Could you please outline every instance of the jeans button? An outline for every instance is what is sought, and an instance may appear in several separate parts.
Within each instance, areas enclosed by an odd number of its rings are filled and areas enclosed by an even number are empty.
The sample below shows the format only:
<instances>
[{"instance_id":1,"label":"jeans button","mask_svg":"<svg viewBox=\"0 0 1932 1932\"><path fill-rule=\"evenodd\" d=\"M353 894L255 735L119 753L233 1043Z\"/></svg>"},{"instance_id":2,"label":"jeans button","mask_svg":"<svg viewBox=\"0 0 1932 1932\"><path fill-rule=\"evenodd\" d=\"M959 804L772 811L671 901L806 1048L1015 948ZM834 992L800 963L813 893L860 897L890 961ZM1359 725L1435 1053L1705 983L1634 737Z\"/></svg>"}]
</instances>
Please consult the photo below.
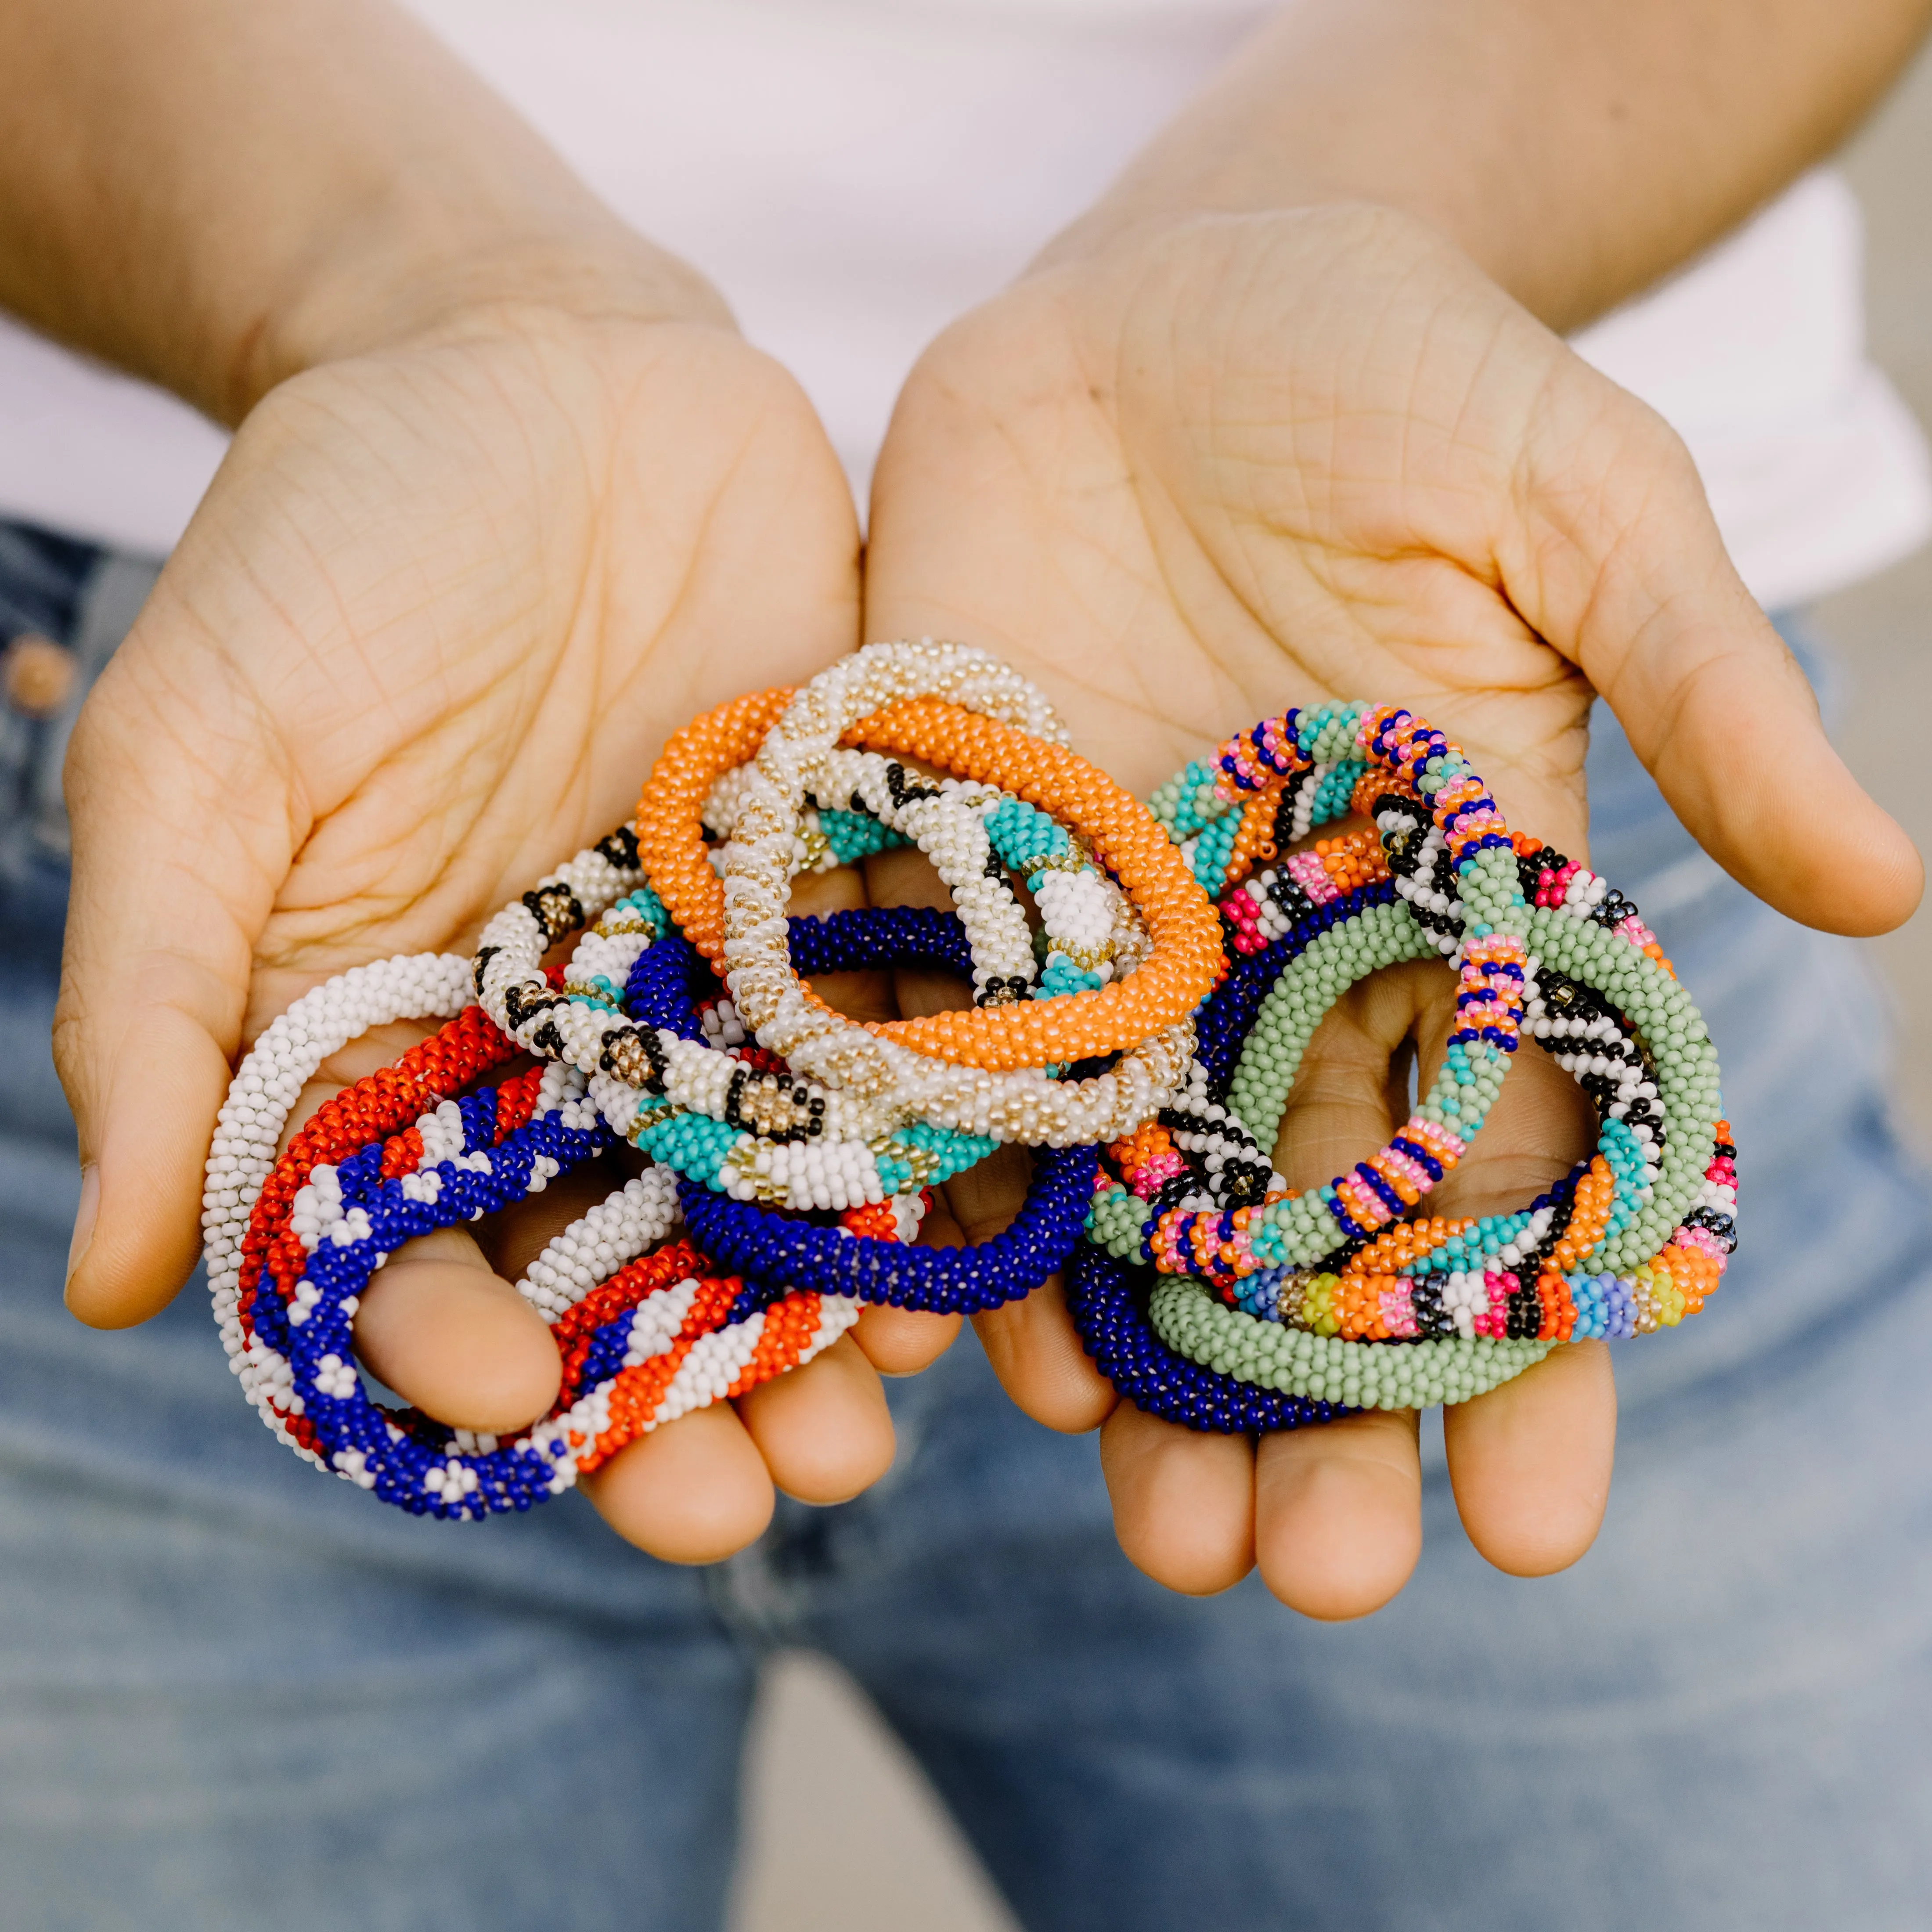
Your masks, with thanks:
<instances>
[{"instance_id":1,"label":"jeans button","mask_svg":"<svg viewBox=\"0 0 1932 1932\"><path fill-rule=\"evenodd\" d=\"M7 705L17 714L33 719L46 718L60 712L74 691L79 667L74 652L43 634L30 632L16 636L0 655L0 688L3 687Z\"/></svg>"}]
</instances>

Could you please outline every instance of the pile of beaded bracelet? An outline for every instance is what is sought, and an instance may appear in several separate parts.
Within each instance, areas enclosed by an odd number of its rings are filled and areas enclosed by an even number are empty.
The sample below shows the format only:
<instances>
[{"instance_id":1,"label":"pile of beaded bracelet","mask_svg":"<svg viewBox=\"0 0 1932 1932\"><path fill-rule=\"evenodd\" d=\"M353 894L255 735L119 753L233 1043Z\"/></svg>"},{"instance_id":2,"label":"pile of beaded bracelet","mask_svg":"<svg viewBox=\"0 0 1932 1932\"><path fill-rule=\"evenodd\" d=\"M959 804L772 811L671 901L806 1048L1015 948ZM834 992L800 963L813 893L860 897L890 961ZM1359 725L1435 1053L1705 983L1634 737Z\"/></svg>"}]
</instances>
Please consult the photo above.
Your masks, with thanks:
<instances>
[{"instance_id":1,"label":"pile of beaded bracelet","mask_svg":"<svg viewBox=\"0 0 1932 1932\"><path fill-rule=\"evenodd\" d=\"M529 1504L560 1491L650 1428L806 1361L850 1324L862 1299L969 1312L1028 1292L1079 1244L1096 1167L1091 1148L1047 1155L1023 1213L1004 1233L969 1250L910 1247L922 1206L918 1197L844 1214L835 1227L744 1208L686 1183L686 1204L707 1220L692 1231L722 1256L715 1262L688 1240L660 1248L677 1218L671 1170L654 1166L551 1241L518 1288L552 1326L565 1361L562 1390L548 1417L502 1442L374 1404L353 1364L352 1323L372 1274L404 1240L508 1206L612 1142L576 1070L553 1064L457 1099L466 1084L512 1056L514 1046L473 1006L418 1048L325 1103L277 1162L272 1153L294 1100L326 1056L372 1025L455 1010L468 991L470 962L431 955L357 969L309 994L266 1032L239 1071L218 1130L204 1216L218 1322L244 1388L278 1437L315 1462L412 1511L460 1520ZM796 921L794 944L807 971L921 961L956 969L965 946L953 915L890 909ZM682 956L687 986L670 1018L683 1033L702 1033L692 949L672 938L662 956Z\"/></svg>"},{"instance_id":2,"label":"pile of beaded bracelet","mask_svg":"<svg viewBox=\"0 0 1932 1932\"><path fill-rule=\"evenodd\" d=\"M1269 719L1164 786L1146 809L1072 752L1040 694L982 653L931 643L871 646L794 692L762 692L704 716L673 737L644 789L638 820L577 856L492 920L472 963L431 956L360 969L311 994L267 1031L236 1077L211 1160L206 1220L218 1318L245 1390L282 1440L388 1500L416 1511L470 1517L554 1494L650 1427L796 1365L848 1327L862 1301L971 1312L1024 1294L1072 1257L1068 1301L1090 1352L1130 1400L1200 1429L1287 1429L1352 1408L1464 1400L1507 1380L1563 1340L1667 1326L1702 1305L1734 1242L1735 1166L1707 1035L1636 909L1584 868L1510 830L1459 750L1403 710L1349 704ZM353 1364L350 1325L372 1272L405 1240L513 1204L622 1138L653 1165L550 1244L518 1286L557 1334L566 1375L554 1412L512 1441L483 1438L370 1402ZM1320 1190L1292 1195L1269 1154L1312 1030L1347 986L1386 964L1442 956L1458 975L1457 1022L1441 1073L1390 1143ZM1480 1131L1526 1030L1580 1082L1600 1117L1595 1154L1522 1210L1457 1222L1414 1213ZM931 856L957 908L787 917L795 874L901 842ZM914 1245L928 1189L1006 1141L1040 1150L1027 1204L1004 1234L964 1250ZM832 1012L808 983L830 972L933 966L971 981L970 1009L865 1025ZM380 1021L457 1014L433 1039L327 1103L275 1157L288 1108L322 1058ZM466 1090L521 1048L545 1064L488 1089ZM1352 812L1373 828L1297 849L1314 830Z\"/></svg>"},{"instance_id":3,"label":"pile of beaded bracelet","mask_svg":"<svg viewBox=\"0 0 1932 1932\"><path fill-rule=\"evenodd\" d=\"M1282 1426L1256 1416L1251 1395L1261 1390L1376 1408L1463 1400L1510 1378L1562 1340L1646 1332L1700 1308L1735 1244L1735 1163L1707 1034L1633 904L1534 839L1511 836L1460 751L1403 711L1337 705L1268 721L1161 788L1154 808L1219 890L1235 967L1200 1016L1200 1060L1180 1100L1150 1130L1111 1148L1090 1234L1114 1261L1152 1264L1136 1288L1135 1272L1083 1257L1070 1297L1091 1349L1112 1373L1146 1384L1159 1411L1204 1427ZM1266 1162L1308 1036L1343 989L1381 966L1445 952L1462 976L1459 1021L1441 1078L1390 1144L1324 1188L1291 1197ZM1465 1222L1406 1218L1479 1131L1522 1030L1543 1042L1598 1106L1596 1155L1520 1213ZM1375 820L1375 831L1322 843L1250 878L1241 874L1323 822L1352 810ZM1198 1372L1176 1382L1177 1358Z\"/></svg>"},{"instance_id":4,"label":"pile of beaded bracelet","mask_svg":"<svg viewBox=\"0 0 1932 1932\"><path fill-rule=\"evenodd\" d=\"M884 1049L926 1082L917 1105L866 1088L802 1082L746 1031L644 878L635 832L623 827L542 883L496 921L467 976L504 1024L472 1008L400 1063L336 1096L269 1162L288 1106L320 1060L352 1034L398 1014L453 1011L462 997L448 959L385 962L321 988L267 1033L238 1075L211 1167L208 1214L219 1319L249 1394L284 1442L397 1504L458 1517L520 1507L561 1488L646 1428L800 1361L849 1324L860 1299L969 1312L1026 1293L1080 1244L1096 1168L1092 1139L1142 1124L1169 1092L1192 1045L1186 1018L1220 967L1214 916L1143 808L1052 741L1062 734L1036 693L980 654L925 646L880 647L793 698L751 704L763 736L691 778L670 753L652 782L691 788L724 842L715 855L692 841L705 885L728 874L758 775L732 776L785 720L809 735L820 715L878 734L862 749L822 746L812 781L830 802L814 829L828 850L866 850L896 838L923 845L952 892L957 914L868 913L779 926L779 952L795 975L924 962L970 975L982 1010L1028 998L1069 1017L1069 1042L1121 1060L1069 1082L1038 1028L997 1029L962 1046L942 1020L917 1042ZM510 1205L612 1142L626 1132L660 1162L559 1239L519 1286L557 1330L566 1372L554 1413L512 1441L497 1443L373 1404L354 1366L351 1324L371 1274L408 1238ZM1014 1226L969 1251L912 1247L928 1182L985 1156L998 1136L1049 1144ZM910 696L928 703L908 724L910 751L946 772L936 783L908 770L876 702ZM551 1063L494 1089L462 1089L521 1046ZM696 1234L719 1258L689 1244L650 1250L674 1233L675 1168ZM544 969L543 953L597 914L568 968ZM698 895L712 958L728 892ZM827 1145L862 1155L857 1172L825 1162ZM1042 916L1037 942L1016 893L1022 884ZM746 714L742 705L694 728L698 737ZM974 719L954 697L996 714Z\"/></svg>"},{"instance_id":5,"label":"pile of beaded bracelet","mask_svg":"<svg viewBox=\"0 0 1932 1932\"><path fill-rule=\"evenodd\" d=\"M968 896L968 936L984 1004L970 1013L865 1026L844 1020L808 993L790 956L782 905L802 848L795 822L772 842L782 890L768 909L740 878L744 842L726 844L722 887L702 836L700 812L723 778L771 751L788 770L800 764L780 729L787 718L842 718L903 690L1007 689L983 655L948 646L876 646L823 675L794 699L779 693L724 707L674 736L645 788L631 853L615 837L574 860L491 922L478 957L477 990L487 1010L520 1045L592 1074L602 1108L617 1131L653 1135L688 1172L734 1197L824 1208L872 1200L971 1164L996 1140L1070 1148L1132 1131L1170 1096L1191 1042L1186 1018L1220 967L1216 922L1144 808L1058 745L940 703L917 718L922 751L933 763L961 766L965 785L932 784L896 763L856 761L826 743L811 765L816 784L870 785L838 794L898 816L931 847L948 839L950 883ZM613 1023L621 988L638 956L676 925L716 962L728 892L747 926L733 981L734 1009L789 1066L754 1093L756 1118L733 1118L746 1095L743 1070L665 1029ZM1043 972L1016 970L1024 928L1010 888L986 877L995 864L1022 877L1048 914ZM544 953L594 919L559 993L541 975ZM1119 1064L1080 1079L1057 1077L1068 1058L1125 1049ZM737 826L760 799L755 770L715 820ZM767 966L784 984L778 1002L805 1032L759 1004ZM1101 874L1049 814L1058 808L1116 876ZM651 886L628 892L635 868L612 862L642 856ZM982 757L960 751L958 738L994 734ZM996 910L1006 929L990 952L986 922ZM1044 704L1010 700L1037 722ZM890 722L864 721L891 740Z\"/></svg>"},{"instance_id":6,"label":"pile of beaded bracelet","mask_svg":"<svg viewBox=\"0 0 1932 1932\"><path fill-rule=\"evenodd\" d=\"M217 1131L204 1216L216 1318L244 1390L278 1437L314 1462L413 1513L464 1520L542 1501L663 1421L748 1389L812 1358L851 1324L858 1304L812 1293L761 1292L719 1271L688 1241L665 1241L676 1220L674 1183L662 1168L634 1179L548 1244L518 1287L550 1325L564 1360L561 1393L543 1421L507 1442L448 1427L411 1412L386 1412L370 1399L354 1364L351 1327L368 1280L400 1243L434 1228L462 1223L541 1190L551 1178L611 1143L574 1071L551 1066L454 1099L470 1082L512 1056L512 1046L473 1006L401 1059L325 1102L277 1161L273 1153L291 1105L323 1059L369 1026L460 1008L471 966L456 956L422 956L356 969L307 995L266 1032L238 1073Z\"/></svg>"}]
</instances>

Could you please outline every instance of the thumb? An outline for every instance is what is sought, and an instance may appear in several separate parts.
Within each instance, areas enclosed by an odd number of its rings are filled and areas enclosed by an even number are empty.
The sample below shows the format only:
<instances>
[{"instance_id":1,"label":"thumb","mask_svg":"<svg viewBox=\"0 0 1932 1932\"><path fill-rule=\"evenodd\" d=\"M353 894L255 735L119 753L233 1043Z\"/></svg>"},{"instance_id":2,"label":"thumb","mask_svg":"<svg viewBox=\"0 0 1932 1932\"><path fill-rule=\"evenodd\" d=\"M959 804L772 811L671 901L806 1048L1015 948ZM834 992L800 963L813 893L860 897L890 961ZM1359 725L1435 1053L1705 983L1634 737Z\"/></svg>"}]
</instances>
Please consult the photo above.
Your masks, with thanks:
<instances>
[{"instance_id":1,"label":"thumb","mask_svg":"<svg viewBox=\"0 0 1932 1932\"><path fill-rule=\"evenodd\" d=\"M1732 568L1688 450L1662 420L1604 379L1581 422L1560 404L1550 410L1520 483L1530 551L1522 569L1505 572L1505 588L1532 624L1580 668L1607 702L1678 818L1720 865L1754 893L1792 918L1827 930L1861 935L1889 930L1910 916L1923 891L1923 866L1906 833L1865 793L1826 739L1808 681Z\"/></svg>"},{"instance_id":2,"label":"thumb","mask_svg":"<svg viewBox=\"0 0 1932 1932\"><path fill-rule=\"evenodd\" d=\"M245 1010L254 944L290 858L286 789L272 771L258 736L236 720L226 728L206 681L165 671L138 626L88 698L70 746L64 779L73 835L73 881L53 1040L56 1066L76 1120L83 1180L65 1292L70 1311L89 1325L112 1328L145 1320L172 1300L199 1257L202 1173Z\"/></svg>"}]
</instances>

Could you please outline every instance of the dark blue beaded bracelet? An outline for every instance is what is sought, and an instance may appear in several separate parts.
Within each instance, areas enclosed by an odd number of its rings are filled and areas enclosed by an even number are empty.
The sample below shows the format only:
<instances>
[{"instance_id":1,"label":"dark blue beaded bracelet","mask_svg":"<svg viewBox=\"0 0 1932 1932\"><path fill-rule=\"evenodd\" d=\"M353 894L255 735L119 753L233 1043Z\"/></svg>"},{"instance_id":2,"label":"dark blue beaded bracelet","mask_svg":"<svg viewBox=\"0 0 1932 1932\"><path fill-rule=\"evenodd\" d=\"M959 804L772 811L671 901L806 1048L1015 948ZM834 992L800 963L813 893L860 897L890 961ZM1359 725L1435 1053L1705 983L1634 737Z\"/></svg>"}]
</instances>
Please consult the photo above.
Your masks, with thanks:
<instances>
[{"instance_id":1,"label":"dark blue beaded bracelet","mask_svg":"<svg viewBox=\"0 0 1932 1932\"><path fill-rule=\"evenodd\" d=\"M1214 1371L1174 1352L1154 1334L1135 1287L1149 1288L1160 1278L1149 1269L1132 1268L1091 1244L1083 1244L1066 1276L1066 1302L1084 1348L1120 1396L1146 1413L1200 1432L1228 1434L1278 1432L1333 1420L1352 1412L1337 1403L1271 1392Z\"/></svg>"},{"instance_id":2,"label":"dark blue beaded bracelet","mask_svg":"<svg viewBox=\"0 0 1932 1932\"><path fill-rule=\"evenodd\" d=\"M434 1198L425 1198L424 1174L384 1179L385 1142L379 1140L341 1162L334 1172L351 1238L340 1243L325 1236L309 1256L298 1321L276 1294L257 1296L254 1322L261 1339L286 1359L322 1460L386 1502L414 1514L459 1520L531 1507L567 1484L568 1450L536 1432L531 1438L490 1450L459 1448L457 1431L412 1412L392 1416L370 1399L356 1371L352 1324L357 1301L382 1259L407 1240L438 1228L463 1225L526 1198L540 1180L539 1160L553 1177L615 1144L606 1126L570 1126L555 1114L540 1116L496 1140L497 1091L484 1088L458 1101L466 1150L488 1150L487 1166L472 1167L452 1160L435 1166Z\"/></svg>"},{"instance_id":3,"label":"dark blue beaded bracelet","mask_svg":"<svg viewBox=\"0 0 1932 1932\"><path fill-rule=\"evenodd\" d=\"M796 916L788 921L793 963L802 976L884 968L933 968L970 979L974 962L958 916L928 908L854 908L827 916ZM634 1022L662 1028L688 1040L702 1041L704 1036L692 1006L693 995L700 988L715 992L718 986L695 947L674 932L644 949L632 966L624 992L625 1011Z\"/></svg>"},{"instance_id":4,"label":"dark blue beaded bracelet","mask_svg":"<svg viewBox=\"0 0 1932 1932\"><path fill-rule=\"evenodd\" d=\"M927 1247L867 1238L728 1198L688 1180L680 1183L680 1204L692 1238L721 1270L750 1280L939 1313L977 1313L1025 1296L1081 1248L1098 1163L1097 1149L1036 1150L1032 1184L1020 1213L1006 1231L985 1241L964 1248Z\"/></svg>"}]
</instances>

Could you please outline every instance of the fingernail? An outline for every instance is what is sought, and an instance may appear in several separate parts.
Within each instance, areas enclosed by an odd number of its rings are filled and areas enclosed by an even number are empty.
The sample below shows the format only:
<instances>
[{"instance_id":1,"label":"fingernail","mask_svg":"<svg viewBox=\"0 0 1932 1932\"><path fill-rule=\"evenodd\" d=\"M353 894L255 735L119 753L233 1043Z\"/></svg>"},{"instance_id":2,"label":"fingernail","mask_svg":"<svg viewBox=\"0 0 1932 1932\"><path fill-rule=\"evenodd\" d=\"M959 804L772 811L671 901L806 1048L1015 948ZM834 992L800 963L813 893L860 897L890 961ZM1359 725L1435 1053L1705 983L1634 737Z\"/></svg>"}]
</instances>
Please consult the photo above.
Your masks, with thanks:
<instances>
[{"instance_id":1,"label":"fingernail","mask_svg":"<svg viewBox=\"0 0 1932 1932\"><path fill-rule=\"evenodd\" d=\"M82 1168L80 1196L68 1258L65 1282L70 1286L92 1243L99 1203L100 1184L98 1166L90 1164Z\"/></svg>"}]
</instances>

